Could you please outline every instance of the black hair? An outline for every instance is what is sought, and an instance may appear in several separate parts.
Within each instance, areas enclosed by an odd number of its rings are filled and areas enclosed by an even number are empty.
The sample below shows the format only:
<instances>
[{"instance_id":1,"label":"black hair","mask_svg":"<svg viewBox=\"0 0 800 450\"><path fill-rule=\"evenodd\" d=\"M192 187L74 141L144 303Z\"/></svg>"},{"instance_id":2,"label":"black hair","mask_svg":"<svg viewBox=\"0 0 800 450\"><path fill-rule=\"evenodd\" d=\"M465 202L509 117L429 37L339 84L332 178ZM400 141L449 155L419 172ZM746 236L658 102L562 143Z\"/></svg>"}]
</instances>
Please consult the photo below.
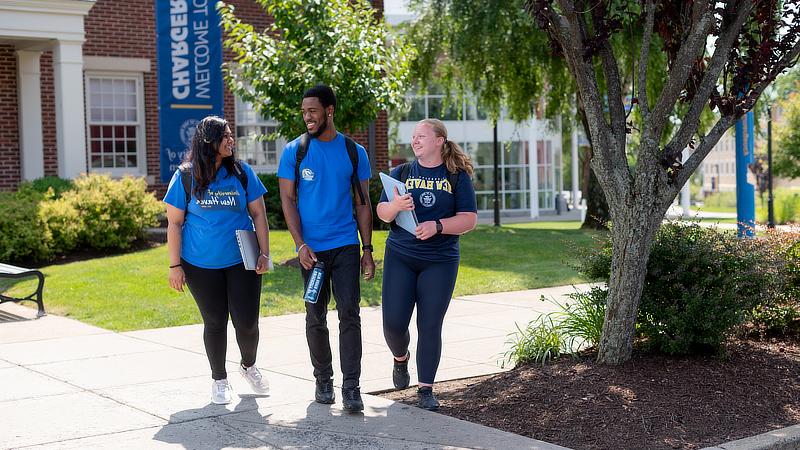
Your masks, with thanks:
<instances>
[{"instance_id":1,"label":"black hair","mask_svg":"<svg viewBox=\"0 0 800 450\"><path fill-rule=\"evenodd\" d=\"M307 98L314 97L318 98L324 109L329 106L333 106L336 110L336 97L334 91L328 86L323 84L318 84L304 92L303 99Z\"/></svg>"},{"instance_id":2,"label":"black hair","mask_svg":"<svg viewBox=\"0 0 800 450\"><path fill-rule=\"evenodd\" d=\"M191 141L190 149L185 158L185 162L191 163L194 182L193 194L196 198L200 199L210 183L215 178L217 173L216 160L219 147L222 142L228 122L219 116L207 116L198 123ZM227 177L234 173L235 152L232 156L223 158L222 164L227 170Z\"/></svg>"}]
</instances>

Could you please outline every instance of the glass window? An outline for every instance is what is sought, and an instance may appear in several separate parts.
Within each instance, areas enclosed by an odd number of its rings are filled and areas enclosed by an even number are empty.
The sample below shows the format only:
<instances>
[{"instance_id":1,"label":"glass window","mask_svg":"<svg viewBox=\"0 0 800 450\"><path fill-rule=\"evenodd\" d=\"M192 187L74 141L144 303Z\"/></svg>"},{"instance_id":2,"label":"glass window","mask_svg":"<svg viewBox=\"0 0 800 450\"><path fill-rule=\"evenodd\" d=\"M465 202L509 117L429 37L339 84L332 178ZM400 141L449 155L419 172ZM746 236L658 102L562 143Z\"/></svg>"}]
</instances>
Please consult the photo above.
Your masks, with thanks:
<instances>
[{"instance_id":1,"label":"glass window","mask_svg":"<svg viewBox=\"0 0 800 450\"><path fill-rule=\"evenodd\" d=\"M88 148L90 169L101 170L107 169L119 173L142 173L141 153L143 149L143 114L140 109L141 97L141 76L119 75L99 75L87 74L88 122Z\"/></svg>"},{"instance_id":2,"label":"glass window","mask_svg":"<svg viewBox=\"0 0 800 450\"><path fill-rule=\"evenodd\" d=\"M238 157L248 163L258 172L276 172L279 155L287 141L282 138L272 139L268 136L277 131L277 122L271 119L265 118L249 103L237 98L236 103L236 146Z\"/></svg>"},{"instance_id":3,"label":"glass window","mask_svg":"<svg viewBox=\"0 0 800 450\"><path fill-rule=\"evenodd\" d=\"M409 98L410 109L405 119L407 121L418 121L427 118L426 105L426 100L425 96L413 96Z\"/></svg>"},{"instance_id":4,"label":"glass window","mask_svg":"<svg viewBox=\"0 0 800 450\"><path fill-rule=\"evenodd\" d=\"M490 167L486 168L478 168L474 169L473 181L474 187L476 191L490 190L494 190L494 169Z\"/></svg>"},{"instance_id":5,"label":"glass window","mask_svg":"<svg viewBox=\"0 0 800 450\"><path fill-rule=\"evenodd\" d=\"M488 116L484 110L478 105L477 100L473 97L468 97L465 103L465 120L486 120Z\"/></svg>"},{"instance_id":6,"label":"glass window","mask_svg":"<svg viewBox=\"0 0 800 450\"><path fill-rule=\"evenodd\" d=\"M459 120L460 116L460 107L461 103L453 99L448 101L442 96L428 96L428 117L451 121L452 120Z\"/></svg>"}]
</instances>

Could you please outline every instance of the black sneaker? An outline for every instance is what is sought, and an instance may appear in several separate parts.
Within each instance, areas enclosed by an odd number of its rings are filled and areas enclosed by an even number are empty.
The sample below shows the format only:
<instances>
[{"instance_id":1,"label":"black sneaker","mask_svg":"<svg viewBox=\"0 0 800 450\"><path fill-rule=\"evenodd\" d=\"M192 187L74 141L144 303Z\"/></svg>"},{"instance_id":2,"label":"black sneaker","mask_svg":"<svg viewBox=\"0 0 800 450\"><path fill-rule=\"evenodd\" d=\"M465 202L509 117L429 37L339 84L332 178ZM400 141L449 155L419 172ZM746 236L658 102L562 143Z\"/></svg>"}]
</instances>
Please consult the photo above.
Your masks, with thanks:
<instances>
[{"instance_id":1,"label":"black sneaker","mask_svg":"<svg viewBox=\"0 0 800 450\"><path fill-rule=\"evenodd\" d=\"M330 379L321 381L319 380L316 381L315 398L316 402L324 404L333 404L335 401L335 396L333 388L333 381Z\"/></svg>"},{"instance_id":2,"label":"black sneaker","mask_svg":"<svg viewBox=\"0 0 800 450\"><path fill-rule=\"evenodd\" d=\"M358 412L364 410L364 405L361 396L359 387L348 387L350 388L342 387L342 395L343 407L345 411L352 412Z\"/></svg>"},{"instance_id":3,"label":"black sneaker","mask_svg":"<svg viewBox=\"0 0 800 450\"><path fill-rule=\"evenodd\" d=\"M418 400L418 407L431 411L436 411L440 405L438 401L432 391L432 387L424 387L418 388L417 392Z\"/></svg>"},{"instance_id":4,"label":"black sneaker","mask_svg":"<svg viewBox=\"0 0 800 450\"><path fill-rule=\"evenodd\" d=\"M397 361L395 358L393 368L392 375L394 387L398 389L403 389L408 387L410 383L410 375L408 371L408 364L410 357L410 352L407 352L407 358L403 361Z\"/></svg>"}]
</instances>

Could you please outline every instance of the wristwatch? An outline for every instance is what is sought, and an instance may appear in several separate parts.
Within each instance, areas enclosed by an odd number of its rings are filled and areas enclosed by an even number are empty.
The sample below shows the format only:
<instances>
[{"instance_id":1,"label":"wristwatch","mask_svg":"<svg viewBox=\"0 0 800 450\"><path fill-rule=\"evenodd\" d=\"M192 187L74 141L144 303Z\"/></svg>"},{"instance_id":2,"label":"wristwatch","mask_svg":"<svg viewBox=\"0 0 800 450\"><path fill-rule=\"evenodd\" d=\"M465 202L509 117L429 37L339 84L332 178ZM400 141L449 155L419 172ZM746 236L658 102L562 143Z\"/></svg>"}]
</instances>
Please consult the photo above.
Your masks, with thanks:
<instances>
[{"instance_id":1,"label":"wristwatch","mask_svg":"<svg viewBox=\"0 0 800 450\"><path fill-rule=\"evenodd\" d=\"M364 244L362 247L362 251L370 250L368 251L374 251L373 245L371 244Z\"/></svg>"},{"instance_id":2,"label":"wristwatch","mask_svg":"<svg viewBox=\"0 0 800 450\"><path fill-rule=\"evenodd\" d=\"M443 226L439 219L437 219L435 220L436 226L436 234L442 234L443 230Z\"/></svg>"}]
</instances>

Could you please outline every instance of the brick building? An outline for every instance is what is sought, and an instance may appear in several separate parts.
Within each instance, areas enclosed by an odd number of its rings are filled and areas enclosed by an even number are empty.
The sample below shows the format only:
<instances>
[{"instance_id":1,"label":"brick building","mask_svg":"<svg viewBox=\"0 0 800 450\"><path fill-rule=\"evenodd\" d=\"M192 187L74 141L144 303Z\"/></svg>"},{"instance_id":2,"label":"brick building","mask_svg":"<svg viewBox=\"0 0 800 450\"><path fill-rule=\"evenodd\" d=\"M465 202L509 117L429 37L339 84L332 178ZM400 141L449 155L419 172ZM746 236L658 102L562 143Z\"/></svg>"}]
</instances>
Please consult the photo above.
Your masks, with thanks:
<instances>
[{"instance_id":1,"label":"brick building","mask_svg":"<svg viewBox=\"0 0 800 450\"><path fill-rule=\"evenodd\" d=\"M20 181L51 175L69 179L86 172L144 176L154 189L161 191L165 188L159 177L160 163L156 29L155 5L157 0L12 0L0 2L0 120L6 126L0 127L0 190L15 190ZM259 173L275 172L284 141L257 141L255 135L269 131L274 124L259 117L250 106L239 101L225 88L224 95L224 114L237 135L238 156L251 162ZM382 113L371 128L352 135L369 150L374 166L382 168L387 165L387 117ZM272 20L253 0L232 0L238 17L261 30ZM372 0L379 13L383 11L383 0ZM228 61L232 55L224 51L223 60ZM193 3L207 3L213 0L192 0Z\"/></svg>"}]
</instances>

